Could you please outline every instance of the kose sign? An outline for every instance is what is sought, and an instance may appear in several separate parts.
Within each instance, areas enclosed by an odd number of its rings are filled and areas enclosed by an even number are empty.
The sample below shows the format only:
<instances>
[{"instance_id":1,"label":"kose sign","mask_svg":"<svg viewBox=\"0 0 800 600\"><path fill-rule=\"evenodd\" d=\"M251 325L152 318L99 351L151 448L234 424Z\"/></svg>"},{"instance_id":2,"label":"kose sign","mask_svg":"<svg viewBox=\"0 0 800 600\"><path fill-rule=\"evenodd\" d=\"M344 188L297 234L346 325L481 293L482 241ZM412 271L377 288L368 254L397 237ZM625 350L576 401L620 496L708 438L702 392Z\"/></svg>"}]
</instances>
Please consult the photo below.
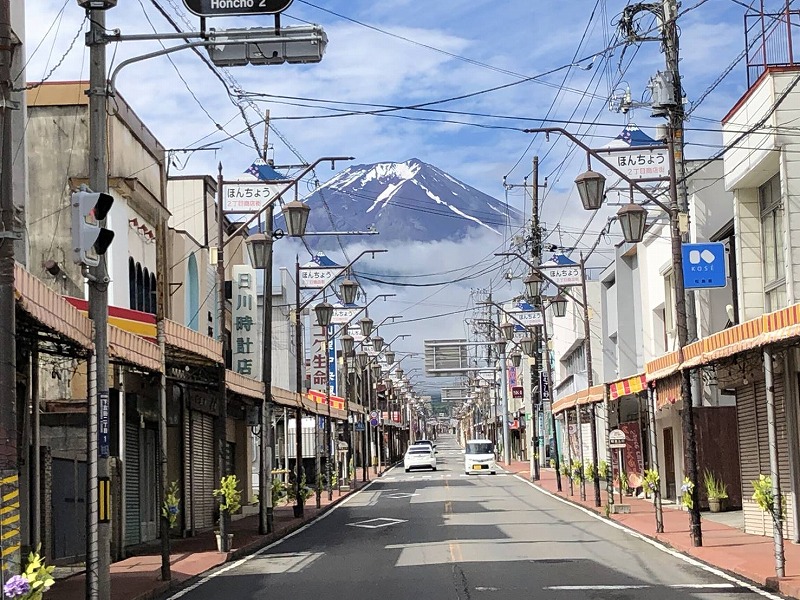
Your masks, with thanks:
<instances>
[{"instance_id":1,"label":"kose sign","mask_svg":"<svg viewBox=\"0 0 800 600\"><path fill-rule=\"evenodd\" d=\"M207 17L241 15L273 14L282 12L290 6L293 0L184 0L185 6L193 13L199 16Z\"/></svg>"}]
</instances>

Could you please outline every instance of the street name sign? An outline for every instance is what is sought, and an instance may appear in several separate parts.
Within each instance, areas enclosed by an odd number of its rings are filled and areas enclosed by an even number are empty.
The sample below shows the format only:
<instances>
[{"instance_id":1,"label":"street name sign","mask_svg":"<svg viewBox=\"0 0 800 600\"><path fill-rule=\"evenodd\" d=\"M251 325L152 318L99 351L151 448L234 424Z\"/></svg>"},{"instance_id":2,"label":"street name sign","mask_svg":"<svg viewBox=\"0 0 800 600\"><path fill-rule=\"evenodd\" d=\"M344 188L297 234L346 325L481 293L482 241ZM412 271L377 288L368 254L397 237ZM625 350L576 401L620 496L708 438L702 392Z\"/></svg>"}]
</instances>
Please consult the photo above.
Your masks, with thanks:
<instances>
[{"instance_id":1,"label":"street name sign","mask_svg":"<svg viewBox=\"0 0 800 600\"><path fill-rule=\"evenodd\" d=\"M542 274L558 286L572 286L581 285L582 279L581 267L578 263L574 265L544 266L540 267Z\"/></svg>"},{"instance_id":2,"label":"street name sign","mask_svg":"<svg viewBox=\"0 0 800 600\"><path fill-rule=\"evenodd\" d=\"M184 4L188 10L198 16L204 17L241 16L265 14L275 14L283 12L292 4L293 0L184 0Z\"/></svg>"},{"instance_id":3,"label":"street name sign","mask_svg":"<svg viewBox=\"0 0 800 600\"><path fill-rule=\"evenodd\" d=\"M251 182L239 183L226 182L223 187L223 210L227 213L237 213L241 214L254 213L260 211L266 204L270 200L274 197L283 189L284 185Z\"/></svg>"},{"instance_id":4,"label":"street name sign","mask_svg":"<svg viewBox=\"0 0 800 600\"><path fill-rule=\"evenodd\" d=\"M691 289L724 288L727 283L725 247L722 242L708 243L682 244L684 288Z\"/></svg>"}]
</instances>

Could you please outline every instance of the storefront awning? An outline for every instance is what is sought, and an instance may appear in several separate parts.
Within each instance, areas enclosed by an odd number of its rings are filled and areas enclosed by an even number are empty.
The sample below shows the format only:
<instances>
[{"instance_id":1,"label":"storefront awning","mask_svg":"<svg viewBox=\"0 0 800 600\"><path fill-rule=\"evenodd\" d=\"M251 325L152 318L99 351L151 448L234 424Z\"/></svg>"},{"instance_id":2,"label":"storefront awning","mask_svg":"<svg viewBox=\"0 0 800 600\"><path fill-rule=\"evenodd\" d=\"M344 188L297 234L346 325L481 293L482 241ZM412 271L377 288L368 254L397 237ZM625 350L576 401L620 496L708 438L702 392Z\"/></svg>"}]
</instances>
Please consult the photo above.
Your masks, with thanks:
<instances>
[{"instance_id":1,"label":"storefront awning","mask_svg":"<svg viewBox=\"0 0 800 600\"><path fill-rule=\"evenodd\" d=\"M114 326L108 325L108 342L110 359L125 363L156 373L162 372L162 354L158 346L144 338L133 334Z\"/></svg>"},{"instance_id":2,"label":"storefront awning","mask_svg":"<svg viewBox=\"0 0 800 600\"><path fill-rule=\"evenodd\" d=\"M661 409L669 405L676 403L681 397L681 384L683 376L680 372L676 372L669 376L658 380L655 385L656 405L656 409Z\"/></svg>"},{"instance_id":3,"label":"storefront awning","mask_svg":"<svg viewBox=\"0 0 800 600\"><path fill-rule=\"evenodd\" d=\"M623 396L638 393L647 389L647 380L645 374L643 373L637 375L613 382L609 384L610 400L616 400Z\"/></svg>"},{"instance_id":4,"label":"storefront awning","mask_svg":"<svg viewBox=\"0 0 800 600\"><path fill-rule=\"evenodd\" d=\"M680 366L680 353L677 351L673 351L659 357L646 363L645 368L645 374L648 382L655 381L668 377L679 370Z\"/></svg>"},{"instance_id":5,"label":"storefront awning","mask_svg":"<svg viewBox=\"0 0 800 600\"><path fill-rule=\"evenodd\" d=\"M574 393L559 399L554 402L551 409L553 414L557 414L563 411L576 406L602 402L605 397L604 385L600 384Z\"/></svg>"},{"instance_id":6,"label":"storefront awning","mask_svg":"<svg viewBox=\"0 0 800 600\"><path fill-rule=\"evenodd\" d=\"M228 369L226 369L225 377L226 389L229 391L254 400L261 400L264 396L264 384L260 381Z\"/></svg>"},{"instance_id":7,"label":"storefront awning","mask_svg":"<svg viewBox=\"0 0 800 600\"><path fill-rule=\"evenodd\" d=\"M15 289L15 298L18 305L36 321L44 326L49 330L65 337L79 346L89 349L93 347L91 328L91 322L74 307L64 300L62 296L49 288L40 280L22 267L19 263L15 263L14 277Z\"/></svg>"},{"instance_id":8,"label":"storefront awning","mask_svg":"<svg viewBox=\"0 0 800 600\"><path fill-rule=\"evenodd\" d=\"M219 364L223 363L222 350L222 343L209 337L173 321L166 319L164 325L165 342L168 347L168 358L182 358L188 362L194 362L199 358L209 362Z\"/></svg>"}]
</instances>

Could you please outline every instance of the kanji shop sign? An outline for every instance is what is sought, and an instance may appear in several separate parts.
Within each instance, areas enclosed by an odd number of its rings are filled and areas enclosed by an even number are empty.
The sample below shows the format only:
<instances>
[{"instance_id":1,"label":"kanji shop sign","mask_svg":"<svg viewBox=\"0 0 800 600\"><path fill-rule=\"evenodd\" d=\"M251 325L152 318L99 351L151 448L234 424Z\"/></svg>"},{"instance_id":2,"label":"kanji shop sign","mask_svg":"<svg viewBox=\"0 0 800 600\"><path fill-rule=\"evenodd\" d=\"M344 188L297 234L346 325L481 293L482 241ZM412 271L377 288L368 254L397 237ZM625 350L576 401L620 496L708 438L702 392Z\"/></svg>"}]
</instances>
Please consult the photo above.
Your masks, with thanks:
<instances>
[{"instance_id":1,"label":"kanji shop sign","mask_svg":"<svg viewBox=\"0 0 800 600\"><path fill-rule=\"evenodd\" d=\"M325 328L319 326L315 324L311 328L311 353L310 376L310 389L325 393L327 388L327 382L326 373L329 366L329 357L326 348L326 343Z\"/></svg>"},{"instance_id":2,"label":"kanji shop sign","mask_svg":"<svg viewBox=\"0 0 800 600\"><path fill-rule=\"evenodd\" d=\"M235 372L256 379L260 379L261 353L261 347L258 341L259 325L257 321L257 303L256 274L255 269L247 265L235 265L233 269L232 294L232 341L231 345L232 357L232 367Z\"/></svg>"},{"instance_id":3,"label":"kanji shop sign","mask_svg":"<svg viewBox=\"0 0 800 600\"><path fill-rule=\"evenodd\" d=\"M606 159L610 162L620 171L625 174L627 178L635 180L667 178L669 174L668 154L666 149L649 149L643 148L639 150L621 151L617 149L612 150L604 149L596 150L600 152L606 152L610 155Z\"/></svg>"}]
</instances>

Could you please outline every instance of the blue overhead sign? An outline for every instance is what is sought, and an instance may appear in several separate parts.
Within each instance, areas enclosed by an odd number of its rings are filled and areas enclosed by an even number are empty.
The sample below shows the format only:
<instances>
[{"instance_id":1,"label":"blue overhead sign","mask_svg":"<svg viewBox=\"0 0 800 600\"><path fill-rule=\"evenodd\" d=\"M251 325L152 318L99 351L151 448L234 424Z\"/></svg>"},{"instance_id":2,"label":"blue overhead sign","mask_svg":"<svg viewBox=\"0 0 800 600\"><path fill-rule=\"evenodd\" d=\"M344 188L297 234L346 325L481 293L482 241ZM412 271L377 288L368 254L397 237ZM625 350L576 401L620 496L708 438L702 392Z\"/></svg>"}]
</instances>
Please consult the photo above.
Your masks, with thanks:
<instances>
[{"instance_id":1,"label":"blue overhead sign","mask_svg":"<svg viewBox=\"0 0 800 600\"><path fill-rule=\"evenodd\" d=\"M688 289L722 288L726 286L727 281L725 247L723 243L715 243L682 244L683 270L684 287Z\"/></svg>"}]
</instances>

